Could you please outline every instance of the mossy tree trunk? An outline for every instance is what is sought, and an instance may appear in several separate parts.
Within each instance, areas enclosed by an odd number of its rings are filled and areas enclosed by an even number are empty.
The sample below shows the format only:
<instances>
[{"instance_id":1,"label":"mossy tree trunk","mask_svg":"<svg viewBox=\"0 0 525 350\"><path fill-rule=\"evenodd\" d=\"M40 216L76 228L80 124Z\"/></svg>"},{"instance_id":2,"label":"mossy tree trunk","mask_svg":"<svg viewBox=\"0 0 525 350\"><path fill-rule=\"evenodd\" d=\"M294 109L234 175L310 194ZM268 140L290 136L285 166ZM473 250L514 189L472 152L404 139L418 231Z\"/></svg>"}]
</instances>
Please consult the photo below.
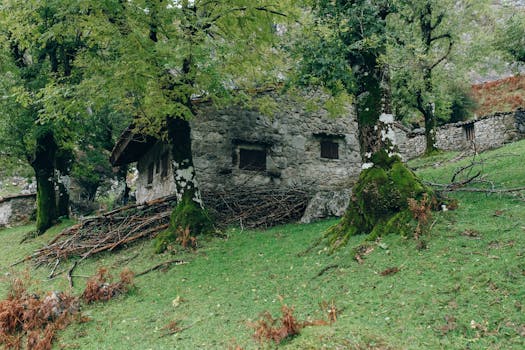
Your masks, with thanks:
<instances>
[{"instance_id":1,"label":"mossy tree trunk","mask_svg":"<svg viewBox=\"0 0 525 350\"><path fill-rule=\"evenodd\" d=\"M334 249L344 246L352 236L360 234L368 235L370 241L387 234L399 234L405 236L409 236L414 232L415 228L412 212L410 210L410 201L415 201L429 207L437 207L437 200L432 190L427 186L410 170L404 165L399 157L388 155L387 151L382 150L371 156L373 166L362 171L357 183L353 188L353 193L349 206L340 222L329 229L324 236L330 245Z\"/></svg>"},{"instance_id":2,"label":"mossy tree trunk","mask_svg":"<svg viewBox=\"0 0 525 350\"><path fill-rule=\"evenodd\" d=\"M34 170L37 184L37 214L36 227L39 234L43 233L55 223L57 218L56 192L55 189L55 169L56 153L58 148L54 136L52 132L48 130L41 133L36 139L36 149L31 164Z\"/></svg>"}]
</instances>

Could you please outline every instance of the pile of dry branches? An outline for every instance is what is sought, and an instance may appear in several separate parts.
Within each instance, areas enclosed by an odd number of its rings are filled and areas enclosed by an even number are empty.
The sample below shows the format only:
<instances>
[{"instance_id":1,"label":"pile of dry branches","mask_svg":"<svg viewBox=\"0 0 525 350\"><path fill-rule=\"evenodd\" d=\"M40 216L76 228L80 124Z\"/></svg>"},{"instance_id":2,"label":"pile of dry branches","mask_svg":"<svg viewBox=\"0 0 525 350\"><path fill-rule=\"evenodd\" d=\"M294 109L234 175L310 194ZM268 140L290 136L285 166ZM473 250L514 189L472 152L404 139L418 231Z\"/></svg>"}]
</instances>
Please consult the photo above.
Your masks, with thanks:
<instances>
[{"instance_id":1,"label":"pile of dry branches","mask_svg":"<svg viewBox=\"0 0 525 350\"><path fill-rule=\"evenodd\" d=\"M131 205L114 210L95 217L90 217L63 231L45 246L38 250L32 255L22 261L33 260L36 266L54 266L49 278L54 277L56 269L60 262L71 257L81 257L77 263L95 254L105 251L111 251L143 238L152 237L169 226L169 219L175 198L174 196L169 196L140 205Z\"/></svg>"},{"instance_id":2,"label":"pile of dry branches","mask_svg":"<svg viewBox=\"0 0 525 350\"><path fill-rule=\"evenodd\" d=\"M215 192L208 192L203 197L204 202L211 212L219 224L226 226L234 224L238 224L242 227L251 228L265 228L298 220L302 217L312 194L303 188L296 187L286 189L264 188L253 189L241 188L233 189L229 191Z\"/></svg>"},{"instance_id":3,"label":"pile of dry branches","mask_svg":"<svg viewBox=\"0 0 525 350\"><path fill-rule=\"evenodd\" d=\"M52 278L66 271L71 286L73 285L72 273L76 266L85 259L104 251L113 251L138 240L153 237L169 227L170 214L176 202L176 196L168 196L139 205L131 205L114 210L95 217L88 218L58 234L54 239L31 255L17 262L12 266L31 259L36 266L48 266L52 269L48 278ZM309 195L306 190L296 189L281 190L271 189L261 189L259 190L239 190L230 192L208 193L204 198L205 205L213 214L218 225L223 226L234 224L239 224L243 227L267 227L289 222L301 217L308 203ZM72 257L79 257L68 270L56 271L60 263Z\"/></svg>"}]
</instances>

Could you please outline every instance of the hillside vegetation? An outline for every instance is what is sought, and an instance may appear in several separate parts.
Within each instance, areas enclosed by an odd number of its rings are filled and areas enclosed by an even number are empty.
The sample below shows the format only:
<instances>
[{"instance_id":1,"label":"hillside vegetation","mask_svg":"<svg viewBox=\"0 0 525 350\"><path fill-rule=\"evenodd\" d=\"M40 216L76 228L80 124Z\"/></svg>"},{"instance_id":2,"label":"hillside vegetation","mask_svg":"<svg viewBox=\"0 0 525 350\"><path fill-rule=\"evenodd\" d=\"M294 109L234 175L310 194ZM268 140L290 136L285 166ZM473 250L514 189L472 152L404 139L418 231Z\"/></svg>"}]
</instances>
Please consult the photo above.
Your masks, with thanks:
<instances>
[{"instance_id":1,"label":"hillside vegetation","mask_svg":"<svg viewBox=\"0 0 525 350\"><path fill-rule=\"evenodd\" d=\"M99 255L98 259L85 261L74 271L75 293L81 294L86 278L105 266L116 276L125 266L138 273L161 262L176 258L189 262L163 271L155 271L135 279L136 289L108 302L83 306L83 314L91 319L87 323L73 324L60 334L55 348L80 349L238 349L274 348L273 343L260 344L253 339L254 329L250 327L266 310L278 318L282 304L295 307L293 315L300 321L327 319L333 304L337 312L337 320L331 325L305 327L299 335L278 345L283 349L523 349L525 345L525 199L518 195L456 192L452 195L460 201L458 210L434 213L430 232L424 238L428 246L421 251L414 240L390 235L372 245L373 251L367 251L361 264L355 261L350 248L360 244L362 237L351 237L348 246L329 256L323 247L301 255L336 219L305 225L287 225L264 231L244 231L238 228L229 229L226 238L201 239L196 252L180 251L156 255L151 242L145 242L115 253ZM34 291L69 290L65 273L52 280L48 280L49 269L34 269L29 262L9 269L10 264L29 254L53 237L60 228L55 228L40 237L19 243L25 233L34 228L29 226L0 231L3 247L0 263L3 278L0 284L0 295L5 298L12 275L30 276ZM525 169L521 161L525 152L525 140L481 155L483 176L497 188L525 186ZM470 163L469 157L458 160L457 153L444 153L433 157L415 160L409 164L427 181L443 183L450 180L455 170Z\"/></svg>"},{"instance_id":2,"label":"hillside vegetation","mask_svg":"<svg viewBox=\"0 0 525 350\"><path fill-rule=\"evenodd\" d=\"M520 107L525 107L525 76L518 75L494 81L473 85L471 91L473 97L478 105L475 111L477 116L482 116L492 114L498 112L508 112L513 111Z\"/></svg>"}]
</instances>

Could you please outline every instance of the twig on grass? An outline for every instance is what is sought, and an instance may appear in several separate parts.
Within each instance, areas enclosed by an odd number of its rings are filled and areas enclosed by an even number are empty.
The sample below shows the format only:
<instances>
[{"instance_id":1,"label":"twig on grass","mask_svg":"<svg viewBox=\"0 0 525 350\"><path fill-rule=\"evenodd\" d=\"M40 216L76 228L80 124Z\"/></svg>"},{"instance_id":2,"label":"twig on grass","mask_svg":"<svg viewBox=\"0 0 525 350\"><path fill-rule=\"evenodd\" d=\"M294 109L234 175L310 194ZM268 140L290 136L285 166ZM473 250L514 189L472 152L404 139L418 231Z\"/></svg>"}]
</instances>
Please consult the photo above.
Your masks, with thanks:
<instances>
[{"instance_id":1,"label":"twig on grass","mask_svg":"<svg viewBox=\"0 0 525 350\"><path fill-rule=\"evenodd\" d=\"M335 269L340 267L339 264L332 264L334 265L329 265L325 267L318 272L314 278L320 277L328 271L332 269Z\"/></svg>"},{"instance_id":2,"label":"twig on grass","mask_svg":"<svg viewBox=\"0 0 525 350\"><path fill-rule=\"evenodd\" d=\"M147 274L153 271L163 268L167 269L173 265L181 265L189 263L183 260L182 260L174 259L176 260L172 260L164 262L147 269L147 270L141 272L134 275L134 277L139 277Z\"/></svg>"}]
</instances>

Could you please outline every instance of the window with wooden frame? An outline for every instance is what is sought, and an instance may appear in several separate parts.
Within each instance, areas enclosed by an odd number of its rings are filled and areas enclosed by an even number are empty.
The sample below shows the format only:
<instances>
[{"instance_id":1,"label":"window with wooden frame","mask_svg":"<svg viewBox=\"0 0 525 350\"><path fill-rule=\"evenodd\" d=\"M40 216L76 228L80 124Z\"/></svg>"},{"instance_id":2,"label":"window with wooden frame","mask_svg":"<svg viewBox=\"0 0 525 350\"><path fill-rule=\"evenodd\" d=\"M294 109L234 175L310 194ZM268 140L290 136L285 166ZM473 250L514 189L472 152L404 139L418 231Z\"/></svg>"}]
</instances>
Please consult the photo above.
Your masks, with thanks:
<instances>
[{"instance_id":1,"label":"window with wooden frame","mask_svg":"<svg viewBox=\"0 0 525 350\"><path fill-rule=\"evenodd\" d=\"M239 169L245 170L260 171L266 171L266 163L267 151L264 146L256 145L239 145L238 148L238 163Z\"/></svg>"},{"instance_id":2,"label":"window with wooden frame","mask_svg":"<svg viewBox=\"0 0 525 350\"><path fill-rule=\"evenodd\" d=\"M320 153L321 158L330 159L339 159L339 145L336 141L332 140L321 140L320 143L321 155Z\"/></svg>"},{"instance_id":3,"label":"window with wooden frame","mask_svg":"<svg viewBox=\"0 0 525 350\"><path fill-rule=\"evenodd\" d=\"M154 164L153 162L148 165L147 174L147 185L151 185L153 182L154 168Z\"/></svg>"},{"instance_id":4,"label":"window with wooden frame","mask_svg":"<svg viewBox=\"0 0 525 350\"><path fill-rule=\"evenodd\" d=\"M161 172L161 176L162 178L166 178L168 174L169 166L169 155L167 152L163 154L161 158L161 167L162 171Z\"/></svg>"},{"instance_id":5,"label":"window with wooden frame","mask_svg":"<svg viewBox=\"0 0 525 350\"><path fill-rule=\"evenodd\" d=\"M474 123L472 123L463 126L465 135L467 141L474 141L475 137Z\"/></svg>"}]
</instances>

